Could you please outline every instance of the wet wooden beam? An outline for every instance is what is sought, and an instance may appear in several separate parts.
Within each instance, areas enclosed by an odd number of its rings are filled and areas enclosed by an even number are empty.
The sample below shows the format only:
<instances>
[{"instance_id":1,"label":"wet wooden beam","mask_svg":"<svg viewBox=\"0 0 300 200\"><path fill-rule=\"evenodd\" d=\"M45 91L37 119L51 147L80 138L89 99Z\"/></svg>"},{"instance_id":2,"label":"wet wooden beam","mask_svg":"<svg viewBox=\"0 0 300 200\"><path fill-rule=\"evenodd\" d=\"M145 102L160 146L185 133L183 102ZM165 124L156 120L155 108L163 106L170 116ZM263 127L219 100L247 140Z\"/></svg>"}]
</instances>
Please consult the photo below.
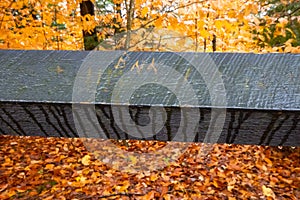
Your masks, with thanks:
<instances>
[{"instance_id":1,"label":"wet wooden beam","mask_svg":"<svg viewBox=\"0 0 300 200\"><path fill-rule=\"evenodd\" d=\"M1 82L0 93L0 134L41 136L52 137L93 137L123 139L138 139L147 140L203 142L265 145L300 146L300 70L300 55L294 54L265 54L215 53L211 54L191 53L151 52L107 52L95 51L91 52L77 51L26 51L0 50L0 78ZM163 125L158 129L154 127L160 123L158 113L162 114ZM162 107L166 113L160 113Z\"/></svg>"}]
</instances>

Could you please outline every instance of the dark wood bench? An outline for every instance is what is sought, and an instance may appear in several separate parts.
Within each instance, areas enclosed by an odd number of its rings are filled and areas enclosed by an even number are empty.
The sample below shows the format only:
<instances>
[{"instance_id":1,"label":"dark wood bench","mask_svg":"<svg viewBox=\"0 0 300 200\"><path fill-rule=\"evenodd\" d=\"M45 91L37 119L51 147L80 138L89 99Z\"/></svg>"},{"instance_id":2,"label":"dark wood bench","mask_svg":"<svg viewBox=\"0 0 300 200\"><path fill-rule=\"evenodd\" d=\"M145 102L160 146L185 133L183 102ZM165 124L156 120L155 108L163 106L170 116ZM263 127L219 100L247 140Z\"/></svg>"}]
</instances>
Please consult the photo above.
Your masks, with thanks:
<instances>
[{"instance_id":1,"label":"dark wood bench","mask_svg":"<svg viewBox=\"0 0 300 200\"><path fill-rule=\"evenodd\" d=\"M93 51L26 51L0 50L0 134L7 135L22 135L56 137L94 137L118 139L129 139L223 143L267 145L276 146L300 146L300 54L268 54L214 53L209 54L197 53L145 52L131 52L113 51L109 52ZM156 124L163 120L161 127Z\"/></svg>"}]
</instances>

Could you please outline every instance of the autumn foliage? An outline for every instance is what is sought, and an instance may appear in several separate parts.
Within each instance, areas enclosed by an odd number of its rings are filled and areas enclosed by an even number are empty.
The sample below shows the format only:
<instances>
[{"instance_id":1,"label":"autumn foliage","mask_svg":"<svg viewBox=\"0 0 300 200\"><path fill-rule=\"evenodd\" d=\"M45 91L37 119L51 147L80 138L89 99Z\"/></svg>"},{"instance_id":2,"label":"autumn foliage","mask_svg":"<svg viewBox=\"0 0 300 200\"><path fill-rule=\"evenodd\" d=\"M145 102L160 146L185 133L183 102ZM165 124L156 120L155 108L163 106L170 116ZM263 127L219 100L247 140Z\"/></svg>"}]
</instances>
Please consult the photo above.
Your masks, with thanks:
<instances>
[{"instance_id":1,"label":"autumn foliage","mask_svg":"<svg viewBox=\"0 0 300 200\"><path fill-rule=\"evenodd\" d=\"M236 51L243 52L290 52L297 53L300 49L300 33L299 0L285 1L274 0L270 2L262 0L226 0L218 1L184 0L180 1L134 0L106 0L102 1L94 0L89 1L95 4L95 16L89 15L80 16L80 4L83 0L34 0L22 1L2 0L0 4L1 9L0 16L0 48L7 49L80 50L84 49L83 36L83 31L88 33L96 30L99 43L98 49L122 49L150 51L192 51L209 52L213 51L226 52ZM110 42L108 46L103 47L103 42ZM284 6L290 6L286 10Z\"/></svg>"}]
</instances>

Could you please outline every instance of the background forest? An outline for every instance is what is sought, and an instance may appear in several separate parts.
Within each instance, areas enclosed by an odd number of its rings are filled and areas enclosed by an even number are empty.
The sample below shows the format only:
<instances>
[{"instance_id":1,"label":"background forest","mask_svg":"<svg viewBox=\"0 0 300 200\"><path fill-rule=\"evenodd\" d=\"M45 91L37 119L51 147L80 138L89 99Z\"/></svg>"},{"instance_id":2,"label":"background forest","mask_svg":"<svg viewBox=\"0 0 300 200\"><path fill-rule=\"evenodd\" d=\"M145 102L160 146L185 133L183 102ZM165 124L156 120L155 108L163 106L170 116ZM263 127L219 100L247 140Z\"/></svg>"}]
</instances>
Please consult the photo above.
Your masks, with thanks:
<instances>
[{"instance_id":1,"label":"background forest","mask_svg":"<svg viewBox=\"0 0 300 200\"><path fill-rule=\"evenodd\" d=\"M0 49L26 49L59 50L125 49L136 51L168 51L231 52L231 51L264 53L269 52L287 52L296 53L300 52L300 0L189 0L171 1L165 0L161 1L155 0L78 0L1 0L0 5Z\"/></svg>"}]
</instances>

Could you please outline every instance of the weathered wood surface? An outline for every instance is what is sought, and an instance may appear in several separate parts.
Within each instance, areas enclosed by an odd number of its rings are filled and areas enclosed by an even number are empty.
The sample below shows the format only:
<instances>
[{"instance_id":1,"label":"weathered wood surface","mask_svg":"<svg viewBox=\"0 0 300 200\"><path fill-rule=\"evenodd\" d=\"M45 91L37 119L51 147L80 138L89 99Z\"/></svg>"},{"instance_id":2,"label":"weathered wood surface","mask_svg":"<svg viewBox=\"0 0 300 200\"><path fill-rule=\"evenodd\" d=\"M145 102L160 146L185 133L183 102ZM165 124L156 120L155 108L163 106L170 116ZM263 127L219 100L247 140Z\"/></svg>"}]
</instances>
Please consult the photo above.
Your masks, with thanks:
<instances>
[{"instance_id":1,"label":"weathered wood surface","mask_svg":"<svg viewBox=\"0 0 300 200\"><path fill-rule=\"evenodd\" d=\"M96 114L99 126L92 124L93 128L100 132L92 137L123 139L143 139L193 141L200 142L204 141L205 134L210 124L212 104L210 95L202 76L189 62L172 53L130 52L123 55L124 67L116 68L116 64L120 61L118 57L105 69L95 94ZM274 145L300 146L300 80L300 55L290 54L269 54L263 55L223 53L209 54L222 76L222 80L226 90L226 116L222 132L217 142L222 143ZM60 51L0 51L0 134L21 135L56 136L71 137L83 137L85 132L89 132L88 128L79 121L89 120L89 116L77 113L72 104L76 104L83 110L92 110L91 105L79 104L72 99L75 78L89 53L90 52ZM131 102L134 106L130 107L132 120L136 125L144 126L148 111L148 106L163 107L167 110L167 119L163 128L152 137L142 136L134 137L119 128L112 114L111 100L112 92L118 80L126 73L130 71L136 62L150 64L154 60L171 67L185 76L196 91L197 104L184 105L191 108L181 108L176 97L168 96L169 92L157 86L143 87L143 94L135 94L135 98ZM196 135L185 133L177 133L182 116L179 114L186 109L199 109L199 121L195 131ZM97 63L109 60L114 56L115 52L93 52L93 56L89 63ZM126 107L128 102L122 102L114 103L113 107ZM82 129L80 133L74 122L76 120ZM175 139L174 134L181 134L183 136ZM179 92L179 96L184 96L186 91ZM171 79L166 75L166 79Z\"/></svg>"}]
</instances>

